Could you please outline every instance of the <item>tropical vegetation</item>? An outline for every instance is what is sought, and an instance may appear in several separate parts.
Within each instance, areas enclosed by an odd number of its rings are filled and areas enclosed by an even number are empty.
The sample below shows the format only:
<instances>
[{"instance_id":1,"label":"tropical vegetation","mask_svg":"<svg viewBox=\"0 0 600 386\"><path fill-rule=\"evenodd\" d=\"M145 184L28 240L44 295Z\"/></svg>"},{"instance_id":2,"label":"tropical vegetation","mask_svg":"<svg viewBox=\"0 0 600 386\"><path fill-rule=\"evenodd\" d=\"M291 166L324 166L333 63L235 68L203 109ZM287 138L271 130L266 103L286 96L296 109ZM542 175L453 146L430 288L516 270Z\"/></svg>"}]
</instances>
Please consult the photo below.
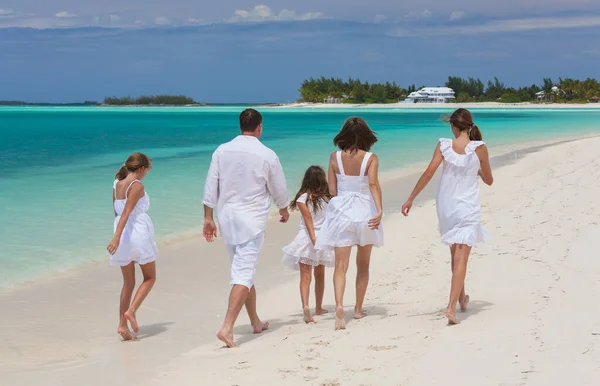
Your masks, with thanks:
<instances>
[{"instance_id":1,"label":"tropical vegetation","mask_svg":"<svg viewBox=\"0 0 600 386\"><path fill-rule=\"evenodd\" d=\"M104 105L115 106L142 105L146 106L149 105L167 105L176 106L197 104L192 98L181 95L157 95L153 96L141 96L137 98L133 98L128 96L119 98L117 97L109 97L105 98L103 103Z\"/></svg>"},{"instance_id":2,"label":"tropical vegetation","mask_svg":"<svg viewBox=\"0 0 600 386\"><path fill-rule=\"evenodd\" d=\"M491 81L485 83L479 78L465 78L450 76L444 86L454 89L457 102L493 102L512 103L535 102L574 103L586 103L600 96L600 83L595 79L580 80L569 78L559 78L558 82L545 77L540 85L534 84L517 88L507 86L496 77ZM363 82L359 79L350 78L346 82L340 78L322 78L309 78L303 82L299 90L301 95L300 101L318 103L328 102L333 103L394 103L405 98L412 92L419 89L413 84L403 88L394 82L378 83Z\"/></svg>"}]
</instances>

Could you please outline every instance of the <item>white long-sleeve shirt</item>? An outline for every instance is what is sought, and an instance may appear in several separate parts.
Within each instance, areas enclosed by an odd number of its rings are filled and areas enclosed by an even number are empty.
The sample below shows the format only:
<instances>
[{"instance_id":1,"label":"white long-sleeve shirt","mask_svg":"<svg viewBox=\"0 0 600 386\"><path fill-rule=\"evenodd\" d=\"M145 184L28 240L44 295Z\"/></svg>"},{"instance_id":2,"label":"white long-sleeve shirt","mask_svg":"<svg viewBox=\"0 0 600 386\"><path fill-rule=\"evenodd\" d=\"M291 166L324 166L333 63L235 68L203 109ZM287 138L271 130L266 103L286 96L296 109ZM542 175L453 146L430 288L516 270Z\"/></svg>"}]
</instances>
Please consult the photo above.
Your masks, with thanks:
<instances>
[{"instance_id":1,"label":"white long-sleeve shirt","mask_svg":"<svg viewBox=\"0 0 600 386\"><path fill-rule=\"evenodd\" d=\"M210 208L217 208L218 221L221 235L225 243L231 245L237 245L242 244L254 238L266 229L266 223L270 210L271 203L270 196L274 201L276 206L280 209L286 208L289 204L288 192L284 175L279 159L276 153L261 143L256 137L243 135L239 135L231 141L219 146L213 154L205 185L203 203Z\"/></svg>"}]
</instances>

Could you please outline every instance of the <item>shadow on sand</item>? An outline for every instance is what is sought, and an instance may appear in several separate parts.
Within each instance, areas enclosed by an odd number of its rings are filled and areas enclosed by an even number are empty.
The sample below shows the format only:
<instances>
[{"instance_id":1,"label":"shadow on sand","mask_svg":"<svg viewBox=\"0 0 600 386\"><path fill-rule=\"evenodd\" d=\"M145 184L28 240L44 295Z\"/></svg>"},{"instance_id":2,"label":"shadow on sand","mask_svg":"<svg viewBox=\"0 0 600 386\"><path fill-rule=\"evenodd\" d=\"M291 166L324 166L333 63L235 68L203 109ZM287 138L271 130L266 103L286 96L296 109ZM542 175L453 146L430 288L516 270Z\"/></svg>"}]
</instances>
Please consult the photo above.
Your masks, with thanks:
<instances>
[{"instance_id":1,"label":"shadow on sand","mask_svg":"<svg viewBox=\"0 0 600 386\"><path fill-rule=\"evenodd\" d=\"M480 300L471 300L468 305L468 308L466 312L457 311L457 317L462 321L463 321L482 312L489 310L493 304L489 302ZM445 317L446 307L435 311L424 313L406 315L410 318L415 317L420 317L427 316L434 317L431 319L444 319Z\"/></svg>"}]
</instances>

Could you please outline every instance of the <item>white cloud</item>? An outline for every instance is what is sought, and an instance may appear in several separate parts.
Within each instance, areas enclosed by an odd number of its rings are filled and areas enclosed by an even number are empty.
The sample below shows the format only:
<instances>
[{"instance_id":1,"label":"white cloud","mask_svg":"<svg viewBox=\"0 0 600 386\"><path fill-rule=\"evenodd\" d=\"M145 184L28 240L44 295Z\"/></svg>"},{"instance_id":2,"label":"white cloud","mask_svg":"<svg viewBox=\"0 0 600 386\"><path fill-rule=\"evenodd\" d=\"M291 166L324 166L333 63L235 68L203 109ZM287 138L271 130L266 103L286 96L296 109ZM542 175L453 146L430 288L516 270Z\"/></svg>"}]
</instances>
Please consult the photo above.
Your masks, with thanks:
<instances>
[{"instance_id":1,"label":"white cloud","mask_svg":"<svg viewBox=\"0 0 600 386\"><path fill-rule=\"evenodd\" d=\"M202 24L203 22L203 20L194 18L193 17L189 17L187 21L188 23L193 24Z\"/></svg>"},{"instance_id":2,"label":"white cloud","mask_svg":"<svg viewBox=\"0 0 600 386\"><path fill-rule=\"evenodd\" d=\"M117 22L121 20L120 16L115 14L111 14L109 17L109 20L112 22Z\"/></svg>"},{"instance_id":3,"label":"white cloud","mask_svg":"<svg viewBox=\"0 0 600 386\"><path fill-rule=\"evenodd\" d=\"M73 13L66 11L63 11L56 13L54 16L58 18L69 18L76 17L77 15Z\"/></svg>"},{"instance_id":4,"label":"white cloud","mask_svg":"<svg viewBox=\"0 0 600 386\"><path fill-rule=\"evenodd\" d=\"M553 29L575 28L596 27L600 27L600 16L592 16L588 17L552 18L533 18L515 19L491 21L483 24L475 25L451 27L442 27L440 28L430 27L426 29L394 29L387 35L394 36L432 36L489 33L516 32L530 30Z\"/></svg>"},{"instance_id":5,"label":"white cloud","mask_svg":"<svg viewBox=\"0 0 600 386\"><path fill-rule=\"evenodd\" d=\"M141 20L136 20L135 19L134 24L138 25L142 26L140 25L145 25L145 22Z\"/></svg>"},{"instance_id":6,"label":"white cloud","mask_svg":"<svg viewBox=\"0 0 600 386\"><path fill-rule=\"evenodd\" d=\"M598 48L594 48L582 51L583 54L587 55L600 56L600 47L596 47Z\"/></svg>"},{"instance_id":7,"label":"white cloud","mask_svg":"<svg viewBox=\"0 0 600 386\"><path fill-rule=\"evenodd\" d=\"M452 21L459 20L465 18L467 15L465 11L453 11L450 15L449 19Z\"/></svg>"},{"instance_id":8,"label":"white cloud","mask_svg":"<svg viewBox=\"0 0 600 386\"><path fill-rule=\"evenodd\" d=\"M432 14L430 10L426 9L422 11L412 11L404 16L405 18L412 19L424 19L429 18L433 15Z\"/></svg>"},{"instance_id":9,"label":"white cloud","mask_svg":"<svg viewBox=\"0 0 600 386\"><path fill-rule=\"evenodd\" d=\"M384 15L379 14L375 16L373 20L375 24L376 23L380 23L386 20L388 18Z\"/></svg>"},{"instance_id":10,"label":"white cloud","mask_svg":"<svg viewBox=\"0 0 600 386\"><path fill-rule=\"evenodd\" d=\"M235 9L235 16L230 20L231 22L250 21L281 21L304 20L310 20L322 18L324 15L320 12L310 12L302 14L298 14L292 10L284 9L277 13L273 12L267 5L257 5L251 11Z\"/></svg>"},{"instance_id":11,"label":"white cloud","mask_svg":"<svg viewBox=\"0 0 600 386\"><path fill-rule=\"evenodd\" d=\"M9 15L13 13L12 9L4 9L0 8L0 16L4 16Z\"/></svg>"},{"instance_id":12,"label":"white cloud","mask_svg":"<svg viewBox=\"0 0 600 386\"><path fill-rule=\"evenodd\" d=\"M100 21L100 17L98 16L96 16L92 18L92 22L95 23L99 23Z\"/></svg>"},{"instance_id":13,"label":"white cloud","mask_svg":"<svg viewBox=\"0 0 600 386\"><path fill-rule=\"evenodd\" d=\"M157 25L168 25L171 23L170 19L164 16L158 16L157 18L156 16L154 23Z\"/></svg>"}]
</instances>

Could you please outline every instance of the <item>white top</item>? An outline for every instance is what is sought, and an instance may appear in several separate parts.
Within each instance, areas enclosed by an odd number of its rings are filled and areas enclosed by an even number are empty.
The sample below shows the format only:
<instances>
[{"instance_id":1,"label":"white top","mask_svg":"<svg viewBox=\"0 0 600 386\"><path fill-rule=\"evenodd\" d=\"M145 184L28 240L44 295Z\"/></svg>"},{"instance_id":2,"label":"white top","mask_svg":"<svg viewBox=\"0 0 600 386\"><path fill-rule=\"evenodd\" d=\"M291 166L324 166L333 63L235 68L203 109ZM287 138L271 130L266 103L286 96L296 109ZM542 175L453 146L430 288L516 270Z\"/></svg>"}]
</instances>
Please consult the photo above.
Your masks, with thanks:
<instances>
[{"instance_id":1,"label":"white top","mask_svg":"<svg viewBox=\"0 0 600 386\"><path fill-rule=\"evenodd\" d=\"M270 211L271 202L270 197L274 200L276 206L280 209L286 208L289 204L288 192L284 175L279 159L273 151L261 143L256 137L243 135L239 135L231 141L219 146L213 154L211 163L206 180L203 203L211 208L217 208L218 221L221 234L225 243L231 245L239 245L251 240L266 229L266 221Z\"/></svg>"},{"instance_id":2,"label":"white top","mask_svg":"<svg viewBox=\"0 0 600 386\"><path fill-rule=\"evenodd\" d=\"M439 142L444 159L443 171L436 198L436 206L439 223L439 229L442 241L445 245L462 244L474 246L490 238L481 225L480 214L480 194L478 172L480 168L480 161L476 152L477 147L484 145L484 141L470 141L465 148L465 154L459 154L452 149L452 139L441 138Z\"/></svg>"},{"instance_id":3,"label":"white top","mask_svg":"<svg viewBox=\"0 0 600 386\"><path fill-rule=\"evenodd\" d=\"M308 208L311 215L314 229L317 231L319 230L324 222L325 218L325 209L327 206L327 202L322 199L322 205L321 209L316 212L314 212L313 204L311 203L307 204L307 193L303 193L295 202L300 203L306 204ZM304 218L305 217L301 216L301 220L298 227L298 230L307 230Z\"/></svg>"},{"instance_id":4,"label":"white top","mask_svg":"<svg viewBox=\"0 0 600 386\"><path fill-rule=\"evenodd\" d=\"M367 165L372 153L368 152L365 154L362 162L359 175L357 176L346 175L344 169L342 161L342 152L338 151L336 154L337 162L340 174L336 174L337 180L337 195L342 196L348 193L357 193L366 195L370 199L372 199L371 193L369 187L369 178L366 174L367 169Z\"/></svg>"}]
</instances>

